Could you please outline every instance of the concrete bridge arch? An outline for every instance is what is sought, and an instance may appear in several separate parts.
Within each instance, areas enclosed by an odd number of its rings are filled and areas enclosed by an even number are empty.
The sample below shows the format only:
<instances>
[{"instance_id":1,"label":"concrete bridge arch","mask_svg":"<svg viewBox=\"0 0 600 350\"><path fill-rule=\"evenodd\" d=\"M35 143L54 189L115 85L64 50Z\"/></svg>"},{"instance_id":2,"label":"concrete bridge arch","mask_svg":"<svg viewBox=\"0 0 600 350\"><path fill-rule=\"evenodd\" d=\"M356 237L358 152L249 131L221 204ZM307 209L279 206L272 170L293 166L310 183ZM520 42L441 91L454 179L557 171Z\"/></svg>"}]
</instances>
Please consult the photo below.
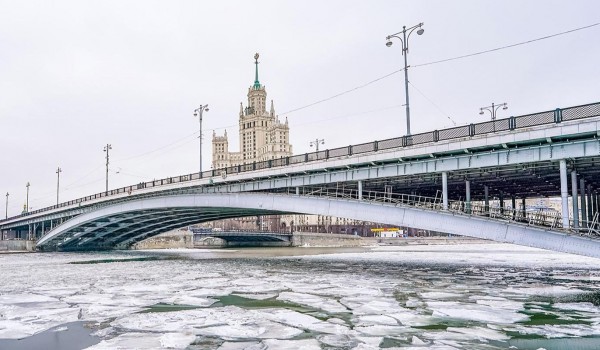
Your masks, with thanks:
<instances>
[{"instance_id":1,"label":"concrete bridge arch","mask_svg":"<svg viewBox=\"0 0 600 350\"><path fill-rule=\"evenodd\" d=\"M243 193L182 194L159 196L139 199L107 206L75 217L52 230L39 240L38 245L41 249L77 249L124 248L144 239L172 229L195 223L235 217L290 213L324 215L438 231L551 250L595 257L600 257L600 241L580 236L557 232L506 221L393 204L338 198L305 196L289 194L254 193Z\"/></svg>"}]
</instances>

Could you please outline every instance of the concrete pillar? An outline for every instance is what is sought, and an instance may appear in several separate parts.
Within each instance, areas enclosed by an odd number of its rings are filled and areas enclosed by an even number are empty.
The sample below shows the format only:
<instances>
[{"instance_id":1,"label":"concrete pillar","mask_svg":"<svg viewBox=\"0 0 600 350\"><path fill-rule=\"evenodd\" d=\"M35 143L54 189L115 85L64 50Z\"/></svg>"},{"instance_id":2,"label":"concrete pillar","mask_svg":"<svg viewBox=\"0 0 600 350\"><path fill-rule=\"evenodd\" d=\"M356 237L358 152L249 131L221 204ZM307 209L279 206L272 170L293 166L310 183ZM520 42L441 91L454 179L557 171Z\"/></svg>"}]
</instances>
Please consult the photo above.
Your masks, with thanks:
<instances>
[{"instance_id":1,"label":"concrete pillar","mask_svg":"<svg viewBox=\"0 0 600 350\"><path fill-rule=\"evenodd\" d=\"M484 187L484 209L487 217L488 215L489 217L489 209L490 211L489 202L489 188L486 184Z\"/></svg>"},{"instance_id":2,"label":"concrete pillar","mask_svg":"<svg viewBox=\"0 0 600 350\"><path fill-rule=\"evenodd\" d=\"M499 202L500 212L502 214L504 214L504 195L503 191L500 191L499 194Z\"/></svg>"},{"instance_id":3,"label":"concrete pillar","mask_svg":"<svg viewBox=\"0 0 600 350\"><path fill-rule=\"evenodd\" d=\"M588 221L591 223L593 217L592 200L592 190L591 185L588 184L587 187L587 207Z\"/></svg>"},{"instance_id":4,"label":"concrete pillar","mask_svg":"<svg viewBox=\"0 0 600 350\"><path fill-rule=\"evenodd\" d=\"M300 190L299 187L296 187L296 195L299 195L300 194Z\"/></svg>"},{"instance_id":5,"label":"concrete pillar","mask_svg":"<svg viewBox=\"0 0 600 350\"><path fill-rule=\"evenodd\" d=\"M523 220L526 220L527 216L526 209L526 197L523 197L522 200L522 216Z\"/></svg>"},{"instance_id":6,"label":"concrete pillar","mask_svg":"<svg viewBox=\"0 0 600 350\"><path fill-rule=\"evenodd\" d=\"M442 188L443 206L443 210L448 210L448 195L447 176L447 172L442 172Z\"/></svg>"},{"instance_id":7,"label":"concrete pillar","mask_svg":"<svg viewBox=\"0 0 600 350\"><path fill-rule=\"evenodd\" d=\"M511 198L512 211L511 216L514 221L516 218L516 209L517 211L516 204L516 198L514 194L513 194Z\"/></svg>"},{"instance_id":8,"label":"concrete pillar","mask_svg":"<svg viewBox=\"0 0 600 350\"><path fill-rule=\"evenodd\" d=\"M471 198L470 181L466 179L465 184L466 198L465 205L466 213L469 214L471 214Z\"/></svg>"},{"instance_id":9,"label":"concrete pillar","mask_svg":"<svg viewBox=\"0 0 600 350\"><path fill-rule=\"evenodd\" d=\"M362 182L360 179L358 182L358 200L361 201L363 200L363 195L362 190L363 192Z\"/></svg>"},{"instance_id":10,"label":"concrete pillar","mask_svg":"<svg viewBox=\"0 0 600 350\"><path fill-rule=\"evenodd\" d=\"M566 160L562 158L559 162L560 180L561 194L561 198L562 220L563 228L568 228L570 225L569 219L568 200L568 190L567 175Z\"/></svg>"},{"instance_id":11,"label":"concrete pillar","mask_svg":"<svg viewBox=\"0 0 600 350\"><path fill-rule=\"evenodd\" d=\"M572 170L571 173L572 196L573 214L573 227L578 229L579 225L579 212L578 201L577 180L577 174L575 170Z\"/></svg>"},{"instance_id":12,"label":"concrete pillar","mask_svg":"<svg viewBox=\"0 0 600 350\"><path fill-rule=\"evenodd\" d=\"M586 205L585 184L585 180L582 178L580 178L580 189L581 219L581 227L587 227L587 215Z\"/></svg>"}]
</instances>

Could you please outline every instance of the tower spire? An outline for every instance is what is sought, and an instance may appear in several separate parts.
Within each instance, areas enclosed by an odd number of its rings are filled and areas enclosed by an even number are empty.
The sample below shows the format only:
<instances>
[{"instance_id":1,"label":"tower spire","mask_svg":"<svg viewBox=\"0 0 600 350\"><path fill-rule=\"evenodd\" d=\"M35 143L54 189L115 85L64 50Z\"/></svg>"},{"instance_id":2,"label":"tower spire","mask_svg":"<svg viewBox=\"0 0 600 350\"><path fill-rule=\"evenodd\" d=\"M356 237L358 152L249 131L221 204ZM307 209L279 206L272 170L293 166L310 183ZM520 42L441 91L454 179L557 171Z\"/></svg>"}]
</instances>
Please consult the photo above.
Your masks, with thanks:
<instances>
[{"instance_id":1,"label":"tower spire","mask_svg":"<svg viewBox=\"0 0 600 350\"><path fill-rule=\"evenodd\" d=\"M253 87L254 89L258 89L260 88L260 84L258 76L258 63L259 53L257 53L254 55L255 63L255 81Z\"/></svg>"}]
</instances>

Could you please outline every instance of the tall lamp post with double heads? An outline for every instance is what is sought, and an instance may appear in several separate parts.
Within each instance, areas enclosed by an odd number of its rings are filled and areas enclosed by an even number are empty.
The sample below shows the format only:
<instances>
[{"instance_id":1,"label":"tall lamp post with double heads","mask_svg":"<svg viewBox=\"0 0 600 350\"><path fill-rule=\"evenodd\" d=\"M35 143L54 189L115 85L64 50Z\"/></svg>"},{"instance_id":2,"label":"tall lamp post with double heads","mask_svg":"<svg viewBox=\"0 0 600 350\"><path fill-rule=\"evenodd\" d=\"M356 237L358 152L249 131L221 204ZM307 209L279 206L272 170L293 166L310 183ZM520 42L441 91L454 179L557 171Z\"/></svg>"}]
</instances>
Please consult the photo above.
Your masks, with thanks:
<instances>
[{"instance_id":1,"label":"tall lamp post with double heads","mask_svg":"<svg viewBox=\"0 0 600 350\"><path fill-rule=\"evenodd\" d=\"M494 121L496 120L496 114L498 109L501 108L504 110L508 110L507 103L504 103L496 105L493 102L491 106L481 107L480 109L480 113L478 114L483 115L485 110L491 113L491 120Z\"/></svg>"},{"instance_id":2,"label":"tall lamp post with double heads","mask_svg":"<svg viewBox=\"0 0 600 350\"><path fill-rule=\"evenodd\" d=\"M389 47L393 44L391 40L393 38L399 39L402 44L402 54L404 57L405 86L406 104L407 131L407 135L411 135L410 128L410 116L409 99L408 76L408 66L407 62L408 46L408 40L411 34L416 30L418 35L422 35L424 33L424 29L422 27L425 23L420 23L412 27L408 28L403 25L403 31L386 36L386 46ZM402 33L402 37L398 36Z\"/></svg>"},{"instance_id":3,"label":"tall lamp post with double heads","mask_svg":"<svg viewBox=\"0 0 600 350\"><path fill-rule=\"evenodd\" d=\"M203 113L204 111L208 112L209 111L208 104L204 105L201 104L200 107L194 110L194 117L198 116L199 118L199 170L200 175L202 172L202 119Z\"/></svg>"},{"instance_id":4,"label":"tall lamp post with double heads","mask_svg":"<svg viewBox=\"0 0 600 350\"><path fill-rule=\"evenodd\" d=\"M316 147L316 150L318 153L319 149L319 144L324 145L324 139L318 139L318 138L313 141L310 142L310 147Z\"/></svg>"},{"instance_id":5,"label":"tall lamp post with double heads","mask_svg":"<svg viewBox=\"0 0 600 350\"><path fill-rule=\"evenodd\" d=\"M59 197L60 179L60 174L62 171L60 167L58 167L56 171L57 177L57 206L59 203Z\"/></svg>"}]
</instances>

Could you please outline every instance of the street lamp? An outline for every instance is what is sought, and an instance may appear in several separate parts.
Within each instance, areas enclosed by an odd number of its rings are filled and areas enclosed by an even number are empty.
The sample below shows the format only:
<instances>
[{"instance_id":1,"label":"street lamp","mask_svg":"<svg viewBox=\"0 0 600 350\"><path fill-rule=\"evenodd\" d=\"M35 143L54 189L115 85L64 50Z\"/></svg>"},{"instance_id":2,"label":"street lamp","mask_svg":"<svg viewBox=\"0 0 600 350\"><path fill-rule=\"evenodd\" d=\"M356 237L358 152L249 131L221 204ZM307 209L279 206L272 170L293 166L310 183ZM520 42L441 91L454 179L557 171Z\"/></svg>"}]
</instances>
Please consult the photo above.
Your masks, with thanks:
<instances>
[{"instance_id":1,"label":"street lamp","mask_svg":"<svg viewBox=\"0 0 600 350\"><path fill-rule=\"evenodd\" d=\"M311 141L310 143L310 147L316 147L316 150L318 153L319 149L319 144L324 145L324 139L318 139L318 138L314 140L316 141Z\"/></svg>"},{"instance_id":2,"label":"street lamp","mask_svg":"<svg viewBox=\"0 0 600 350\"><path fill-rule=\"evenodd\" d=\"M57 206L59 203L59 196L60 178L60 174L62 171L60 167L58 167L56 171L57 177Z\"/></svg>"},{"instance_id":3,"label":"street lamp","mask_svg":"<svg viewBox=\"0 0 600 350\"><path fill-rule=\"evenodd\" d=\"M507 103L503 103L496 106L493 102L491 106L482 107L481 106L479 115L484 115L484 110L487 110L491 115L491 120L494 121L496 120L496 113L498 109L502 107L503 110L508 110Z\"/></svg>"},{"instance_id":4,"label":"street lamp","mask_svg":"<svg viewBox=\"0 0 600 350\"><path fill-rule=\"evenodd\" d=\"M108 195L108 185L109 167L109 152L112 148L111 144L107 144L104 148L104 152L106 152L106 185L105 194Z\"/></svg>"},{"instance_id":5,"label":"street lamp","mask_svg":"<svg viewBox=\"0 0 600 350\"><path fill-rule=\"evenodd\" d=\"M408 78L408 66L407 62L408 46L408 40L413 31L417 30L417 34L421 36L424 32L424 29L422 27L425 23L420 23L412 27L408 28L404 25L402 31L394 34L388 35L385 40L387 40L386 45L388 47L392 46L393 42L391 40L392 38L396 38L400 40L402 44L402 54L404 57L405 87L406 101L407 134L407 135L411 135L410 128L410 116L409 101ZM402 38L398 35L402 33Z\"/></svg>"},{"instance_id":6,"label":"street lamp","mask_svg":"<svg viewBox=\"0 0 600 350\"><path fill-rule=\"evenodd\" d=\"M25 212L28 212L29 210L28 197L29 199L29 190L30 184L28 181L26 185L27 190L26 201L26 205Z\"/></svg>"},{"instance_id":7,"label":"street lamp","mask_svg":"<svg viewBox=\"0 0 600 350\"><path fill-rule=\"evenodd\" d=\"M199 172L201 175L202 171L202 116L204 111L208 112L209 111L208 104L204 105L201 104L200 107L194 110L194 117L199 116L199 133L200 131L199 138Z\"/></svg>"},{"instance_id":8,"label":"street lamp","mask_svg":"<svg viewBox=\"0 0 600 350\"><path fill-rule=\"evenodd\" d=\"M7 191L6 196L6 200L5 215L5 219L9 218L8 217L8 204L9 194Z\"/></svg>"}]
</instances>

